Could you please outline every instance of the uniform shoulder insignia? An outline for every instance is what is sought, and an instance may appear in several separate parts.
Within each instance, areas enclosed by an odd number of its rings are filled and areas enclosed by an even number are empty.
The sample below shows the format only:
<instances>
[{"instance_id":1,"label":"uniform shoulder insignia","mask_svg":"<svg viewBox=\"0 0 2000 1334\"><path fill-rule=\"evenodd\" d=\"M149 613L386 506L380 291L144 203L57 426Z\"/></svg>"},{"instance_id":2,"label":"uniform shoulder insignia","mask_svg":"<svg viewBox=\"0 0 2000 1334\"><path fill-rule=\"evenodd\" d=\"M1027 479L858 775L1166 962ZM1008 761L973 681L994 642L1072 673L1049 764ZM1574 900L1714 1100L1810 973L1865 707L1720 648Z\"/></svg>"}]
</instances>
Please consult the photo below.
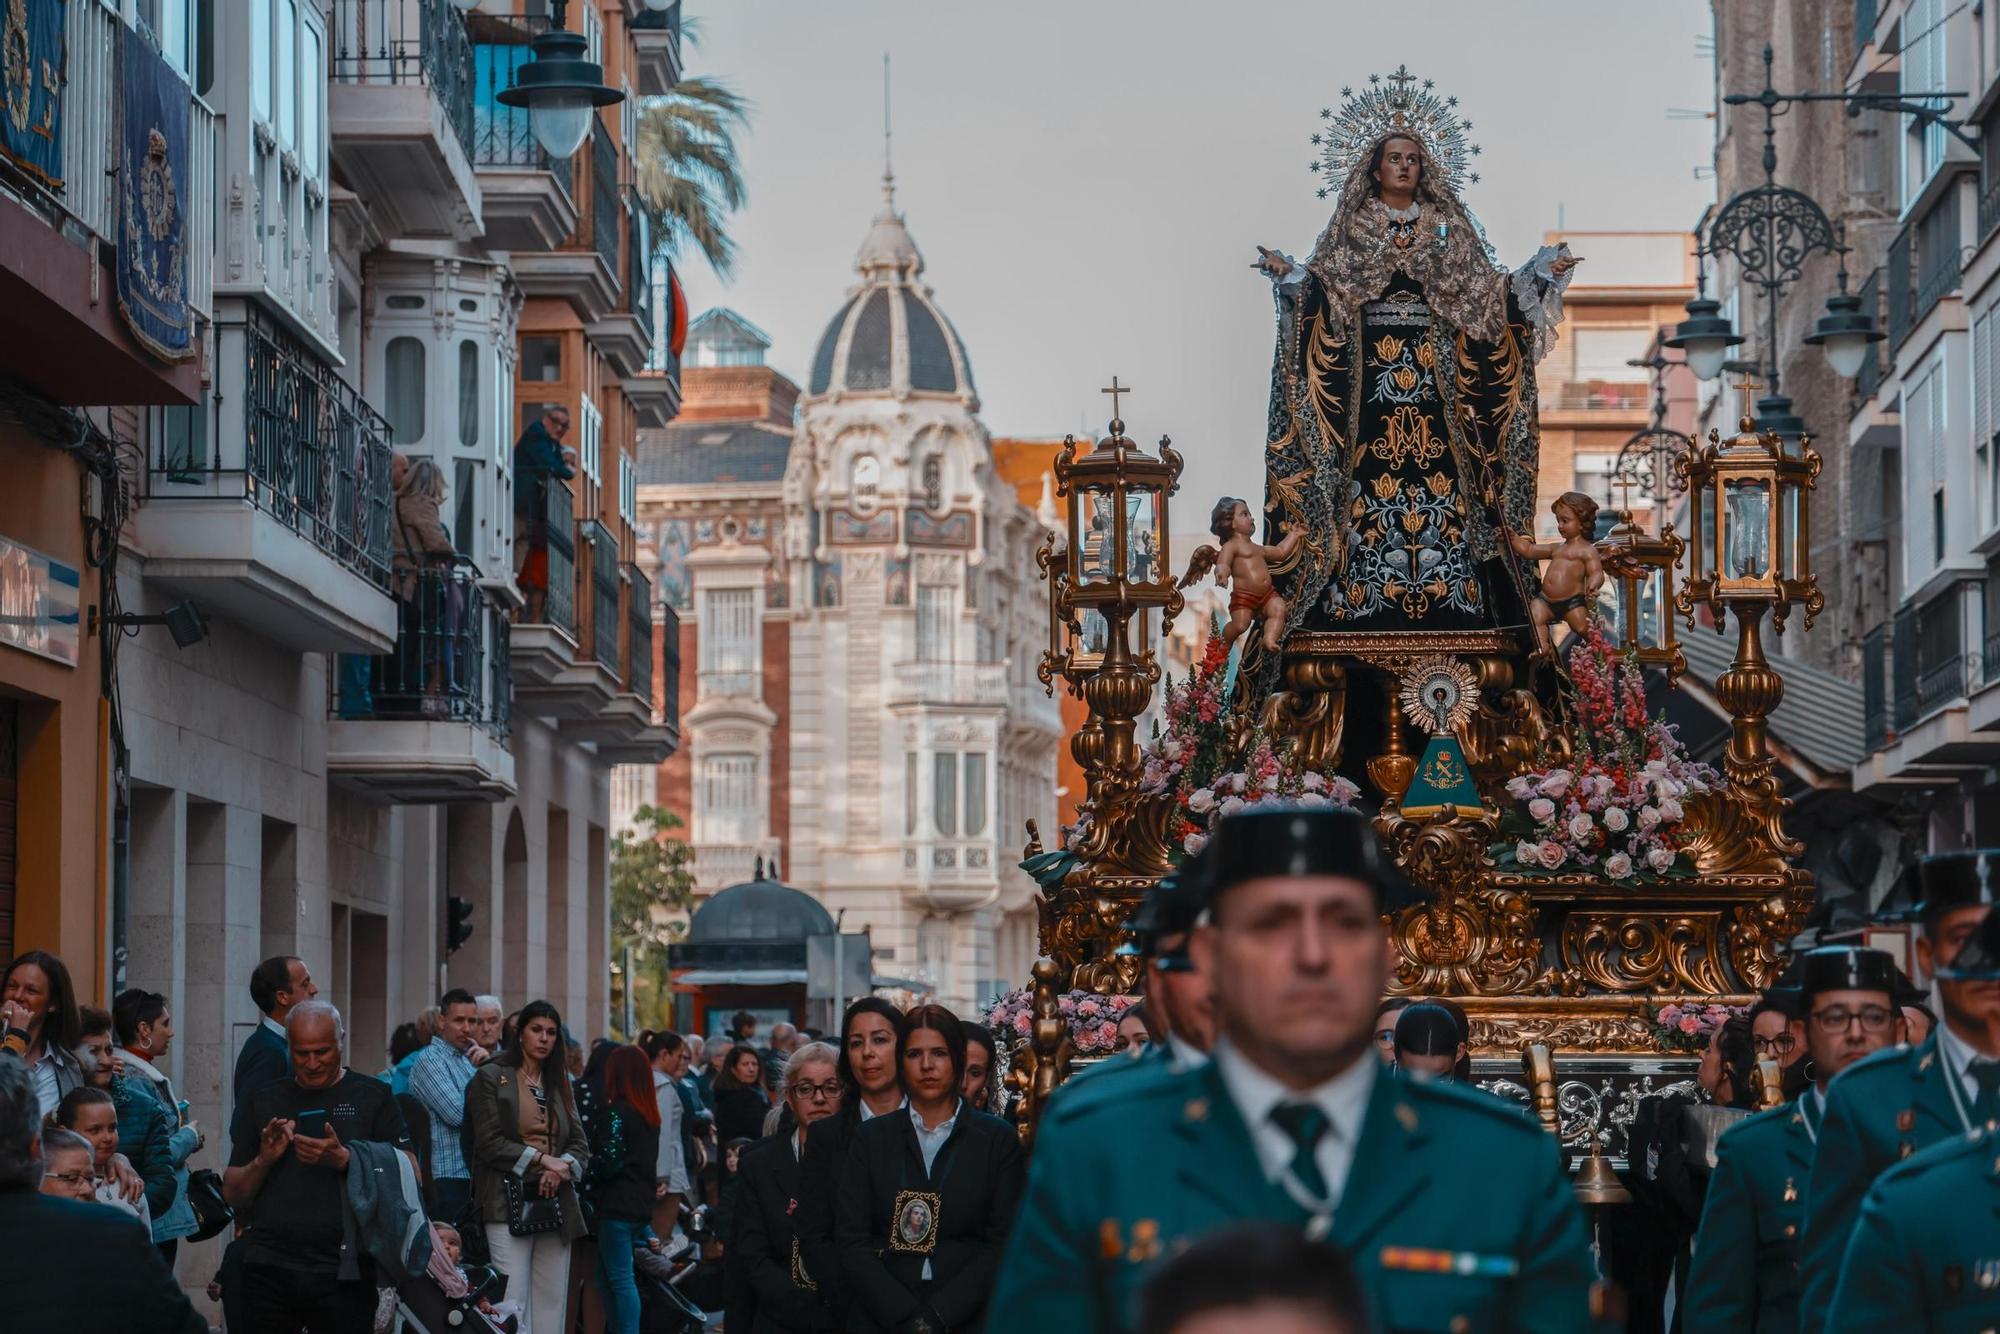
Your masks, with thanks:
<instances>
[{"instance_id":1,"label":"uniform shoulder insignia","mask_svg":"<svg viewBox=\"0 0 2000 1334\"><path fill-rule=\"evenodd\" d=\"M1955 1135L1916 1151L1906 1158L1888 1167L1877 1179L1872 1190L1880 1193L1899 1194L1907 1183L1940 1169L1954 1174L1963 1173L1966 1159L1984 1161L1991 1150L1984 1128L1971 1133ZM1994 1162L1993 1169L2000 1174L2000 1162Z\"/></svg>"}]
</instances>

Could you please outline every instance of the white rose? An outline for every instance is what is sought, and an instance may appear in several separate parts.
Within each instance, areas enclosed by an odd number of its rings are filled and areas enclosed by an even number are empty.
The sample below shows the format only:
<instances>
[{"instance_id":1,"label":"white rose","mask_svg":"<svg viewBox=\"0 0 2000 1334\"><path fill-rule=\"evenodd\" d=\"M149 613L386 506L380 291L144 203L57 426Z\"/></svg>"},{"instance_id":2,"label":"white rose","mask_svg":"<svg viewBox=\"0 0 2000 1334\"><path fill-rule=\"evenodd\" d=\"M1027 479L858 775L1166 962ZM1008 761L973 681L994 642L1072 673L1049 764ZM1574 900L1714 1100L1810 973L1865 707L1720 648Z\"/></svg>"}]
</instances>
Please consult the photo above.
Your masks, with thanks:
<instances>
[{"instance_id":1,"label":"white rose","mask_svg":"<svg viewBox=\"0 0 2000 1334\"><path fill-rule=\"evenodd\" d=\"M1673 797L1668 797L1663 799L1657 804L1662 820L1668 822L1676 822L1683 818L1684 812L1681 803Z\"/></svg>"},{"instance_id":2,"label":"white rose","mask_svg":"<svg viewBox=\"0 0 2000 1334\"><path fill-rule=\"evenodd\" d=\"M1571 818L1568 825L1570 835L1577 840L1587 839L1593 831L1594 825L1589 814L1581 812Z\"/></svg>"},{"instance_id":3,"label":"white rose","mask_svg":"<svg viewBox=\"0 0 2000 1334\"><path fill-rule=\"evenodd\" d=\"M1191 856L1198 855L1208 840L1208 835L1196 832L1187 835L1183 841L1184 851Z\"/></svg>"},{"instance_id":4,"label":"white rose","mask_svg":"<svg viewBox=\"0 0 2000 1334\"><path fill-rule=\"evenodd\" d=\"M1667 774L1668 766L1666 760L1656 759L1647 762L1642 769L1643 776L1649 779L1657 779Z\"/></svg>"},{"instance_id":5,"label":"white rose","mask_svg":"<svg viewBox=\"0 0 2000 1334\"><path fill-rule=\"evenodd\" d=\"M1566 852L1560 845L1552 841L1544 841L1540 847L1540 860L1547 869L1555 869L1561 866L1566 858Z\"/></svg>"},{"instance_id":6,"label":"white rose","mask_svg":"<svg viewBox=\"0 0 2000 1334\"><path fill-rule=\"evenodd\" d=\"M1664 872L1672 866L1675 860L1676 854L1672 848L1662 845L1655 845L1647 854L1647 862L1655 871Z\"/></svg>"},{"instance_id":7,"label":"white rose","mask_svg":"<svg viewBox=\"0 0 2000 1334\"><path fill-rule=\"evenodd\" d=\"M1532 777L1523 775L1512 778L1506 783L1505 788L1509 795L1517 800L1526 800L1535 794L1536 782Z\"/></svg>"},{"instance_id":8,"label":"white rose","mask_svg":"<svg viewBox=\"0 0 2000 1334\"><path fill-rule=\"evenodd\" d=\"M1643 806L1639 814L1638 823L1640 830L1650 830L1656 827L1661 821L1661 812L1652 805Z\"/></svg>"},{"instance_id":9,"label":"white rose","mask_svg":"<svg viewBox=\"0 0 2000 1334\"><path fill-rule=\"evenodd\" d=\"M1632 876L1634 868L1631 859L1627 854L1620 852L1612 854L1605 862L1605 870L1611 878L1621 880Z\"/></svg>"},{"instance_id":10,"label":"white rose","mask_svg":"<svg viewBox=\"0 0 2000 1334\"><path fill-rule=\"evenodd\" d=\"M1516 845L1515 854L1517 863L1524 867L1536 865L1540 859L1540 846L1538 842L1525 840Z\"/></svg>"},{"instance_id":11,"label":"white rose","mask_svg":"<svg viewBox=\"0 0 2000 1334\"><path fill-rule=\"evenodd\" d=\"M1566 794L1573 779L1569 771L1559 769L1552 772L1540 785L1540 791L1544 796L1560 798Z\"/></svg>"},{"instance_id":12,"label":"white rose","mask_svg":"<svg viewBox=\"0 0 2000 1334\"><path fill-rule=\"evenodd\" d=\"M1324 794L1313 792L1306 792L1297 797L1297 804L1302 807L1313 808L1329 807L1331 803Z\"/></svg>"},{"instance_id":13,"label":"white rose","mask_svg":"<svg viewBox=\"0 0 2000 1334\"><path fill-rule=\"evenodd\" d=\"M1217 810L1220 816L1227 817L1243 809L1246 804L1242 798L1233 795L1222 799Z\"/></svg>"},{"instance_id":14,"label":"white rose","mask_svg":"<svg viewBox=\"0 0 2000 1334\"><path fill-rule=\"evenodd\" d=\"M1244 793L1248 786L1248 780L1246 775L1239 772L1228 776L1221 785L1226 787L1231 791L1238 794Z\"/></svg>"},{"instance_id":15,"label":"white rose","mask_svg":"<svg viewBox=\"0 0 2000 1334\"><path fill-rule=\"evenodd\" d=\"M1178 738L1169 738L1161 745L1161 755L1169 762L1178 761L1183 753L1183 744Z\"/></svg>"},{"instance_id":16,"label":"white rose","mask_svg":"<svg viewBox=\"0 0 2000 1334\"><path fill-rule=\"evenodd\" d=\"M1262 780L1259 786L1263 792L1274 793L1278 791L1281 781L1281 776L1276 773Z\"/></svg>"},{"instance_id":17,"label":"white rose","mask_svg":"<svg viewBox=\"0 0 2000 1334\"><path fill-rule=\"evenodd\" d=\"M1188 804L1190 811L1197 813L1205 813L1215 808L1216 804L1216 798L1212 790L1206 787L1197 789L1189 795Z\"/></svg>"},{"instance_id":18,"label":"white rose","mask_svg":"<svg viewBox=\"0 0 2000 1334\"><path fill-rule=\"evenodd\" d=\"M1538 823L1546 823L1554 818L1556 810L1554 802L1546 798L1538 797L1529 802L1528 810L1531 817Z\"/></svg>"},{"instance_id":19,"label":"white rose","mask_svg":"<svg viewBox=\"0 0 2000 1334\"><path fill-rule=\"evenodd\" d=\"M1335 777L1328 786L1328 794L1333 801L1345 805L1352 805L1360 797L1360 790L1354 783L1342 777Z\"/></svg>"},{"instance_id":20,"label":"white rose","mask_svg":"<svg viewBox=\"0 0 2000 1334\"><path fill-rule=\"evenodd\" d=\"M1603 814L1603 821L1606 828L1612 832L1622 832L1627 829L1630 823L1630 818L1626 810L1621 807L1614 806L1605 810Z\"/></svg>"},{"instance_id":21,"label":"white rose","mask_svg":"<svg viewBox=\"0 0 2000 1334\"><path fill-rule=\"evenodd\" d=\"M1301 777L1301 786L1305 792L1314 792L1322 790L1326 785L1326 781L1322 775L1314 772L1308 772Z\"/></svg>"}]
</instances>

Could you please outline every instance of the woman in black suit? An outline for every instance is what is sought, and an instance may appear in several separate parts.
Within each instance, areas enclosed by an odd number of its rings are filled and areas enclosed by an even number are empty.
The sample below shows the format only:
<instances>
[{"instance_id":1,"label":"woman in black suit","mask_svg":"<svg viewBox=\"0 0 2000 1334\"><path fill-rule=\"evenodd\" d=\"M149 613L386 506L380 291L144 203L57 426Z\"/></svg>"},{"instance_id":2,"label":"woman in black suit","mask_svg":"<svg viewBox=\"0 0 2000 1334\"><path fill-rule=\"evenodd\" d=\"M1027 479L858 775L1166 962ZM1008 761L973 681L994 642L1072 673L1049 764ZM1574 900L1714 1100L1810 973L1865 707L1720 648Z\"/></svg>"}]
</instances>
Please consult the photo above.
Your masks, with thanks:
<instances>
[{"instance_id":1,"label":"woman in black suit","mask_svg":"<svg viewBox=\"0 0 2000 1334\"><path fill-rule=\"evenodd\" d=\"M903 1013L887 1000L872 996L855 1000L844 1013L836 1074L844 1090L839 1111L809 1127L801 1164L799 1203L794 1222L804 1264L818 1286L819 1297L833 1330L844 1328L849 1295L834 1238L834 1197L855 1129L865 1120L900 1109L904 1103L897 1057L897 1034Z\"/></svg>"},{"instance_id":2,"label":"woman in black suit","mask_svg":"<svg viewBox=\"0 0 2000 1334\"><path fill-rule=\"evenodd\" d=\"M740 1160L736 1226L731 1251L754 1293L754 1314L747 1326L751 1334L812 1334L839 1328L820 1300L818 1284L805 1264L794 1232L807 1127L839 1113L844 1091L837 1073L837 1053L830 1044L815 1041L793 1052L784 1069L783 1101L791 1114L789 1132L770 1136L744 1149Z\"/></svg>"},{"instance_id":3,"label":"woman in black suit","mask_svg":"<svg viewBox=\"0 0 2000 1334\"><path fill-rule=\"evenodd\" d=\"M960 1094L967 1048L963 1027L949 1009L923 1004L905 1015L898 1033L899 1066L909 1103L907 1110L876 1118L858 1127L840 1176L835 1203L835 1237L852 1299L845 1328L852 1334L946 1334L978 1330L1024 1184L1024 1162L1017 1135L1004 1121L969 1107Z\"/></svg>"},{"instance_id":4,"label":"woman in black suit","mask_svg":"<svg viewBox=\"0 0 2000 1334\"><path fill-rule=\"evenodd\" d=\"M718 1142L724 1143L737 1138L758 1139L762 1137L764 1120L771 1107L763 1087L763 1063L756 1049L744 1043L732 1049L721 1075L716 1082Z\"/></svg>"}]
</instances>

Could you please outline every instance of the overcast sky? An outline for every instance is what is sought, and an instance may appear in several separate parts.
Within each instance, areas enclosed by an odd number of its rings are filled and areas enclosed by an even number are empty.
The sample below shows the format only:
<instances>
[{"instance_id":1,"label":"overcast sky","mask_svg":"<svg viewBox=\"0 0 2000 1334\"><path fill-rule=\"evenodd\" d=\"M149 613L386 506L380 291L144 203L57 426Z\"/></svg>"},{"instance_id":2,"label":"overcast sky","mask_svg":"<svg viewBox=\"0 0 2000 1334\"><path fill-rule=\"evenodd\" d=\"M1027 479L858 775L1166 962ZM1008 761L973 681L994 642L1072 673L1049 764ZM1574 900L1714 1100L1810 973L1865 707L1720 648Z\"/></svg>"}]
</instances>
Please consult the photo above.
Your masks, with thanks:
<instances>
[{"instance_id":1,"label":"overcast sky","mask_svg":"<svg viewBox=\"0 0 2000 1334\"><path fill-rule=\"evenodd\" d=\"M1709 162L1710 122L1668 118L1668 109L1708 107L1713 67L1697 48L1711 26L1701 0L1540 0L1528 5L1436 0L1370 4L1184 3L1179 0L1018 0L1007 4L882 0L685 0L701 31L685 55L688 73L723 79L755 102L753 125L740 142L751 198L732 223L741 258L728 284L685 254L681 272L695 312L728 304L773 336L772 364L803 383L816 341L854 279L852 259L881 200L881 54L893 55L894 160L899 205L926 260L926 278L968 345L986 424L994 434L1031 436L1102 430L1107 400L1096 392L1115 373L1136 389L1123 410L1130 433L1148 443L1167 431L1190 461L1177 529L1222 491L1261 490L1241 471L1261 454L1273 331L1268 284L1247 267L1259 242L1303 254L1331 209L1314 196L1309 137L1341 87L1403 64L1457 97L1484 151L1468 200L1509 267L1527 257L1546 229L1688 229L1713 191L1694 171Z\"/></svg>"}]
</instances>

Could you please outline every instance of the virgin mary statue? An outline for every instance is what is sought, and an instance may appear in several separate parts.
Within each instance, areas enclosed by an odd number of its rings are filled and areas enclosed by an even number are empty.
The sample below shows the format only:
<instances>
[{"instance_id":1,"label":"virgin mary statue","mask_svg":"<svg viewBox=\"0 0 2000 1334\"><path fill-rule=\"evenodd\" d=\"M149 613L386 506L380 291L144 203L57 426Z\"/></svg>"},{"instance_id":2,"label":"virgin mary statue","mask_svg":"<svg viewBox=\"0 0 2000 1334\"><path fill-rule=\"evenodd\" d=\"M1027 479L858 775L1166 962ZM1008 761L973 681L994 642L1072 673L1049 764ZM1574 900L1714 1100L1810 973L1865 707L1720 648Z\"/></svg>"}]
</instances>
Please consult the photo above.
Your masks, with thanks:
<instances>
[{"instance_id":1,"label":"virgin mary statue","mask_svg":"<svg viewBox=\"0 0 2000 1334\"><path fill-rule=\"evenodd\" d=\"M1259 268L1275 281L1279 331L1272 374L1267 441L1267 532L1293 525L1307 535L1297 560L1276 579L1289 611L1286 630L1500 631L1524 624L1534 576L1516 564L1505 535L1533 533L1539 447L1535 365L1553 341L1574 259L1564 247L1546 247L1513 274L1501 269L1459 192L1475 147L1455 103L1401 69L1345 97L1315 142L1336 210L1305 262L1260 247Z\"/></svg>"}]
</instances>

